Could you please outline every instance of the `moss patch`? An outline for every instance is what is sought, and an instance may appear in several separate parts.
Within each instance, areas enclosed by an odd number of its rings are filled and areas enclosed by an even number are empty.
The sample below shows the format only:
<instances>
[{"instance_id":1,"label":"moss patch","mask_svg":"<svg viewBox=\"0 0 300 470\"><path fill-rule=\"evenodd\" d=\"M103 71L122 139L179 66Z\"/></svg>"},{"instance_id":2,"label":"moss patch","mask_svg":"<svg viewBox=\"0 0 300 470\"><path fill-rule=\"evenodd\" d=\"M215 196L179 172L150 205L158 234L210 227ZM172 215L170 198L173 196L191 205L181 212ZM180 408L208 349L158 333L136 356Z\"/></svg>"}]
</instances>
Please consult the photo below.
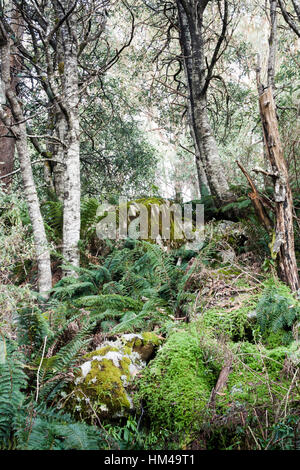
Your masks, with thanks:
<instances>
[{"instance_id":1,"label":"moss patch","mask_svg":"<svg viewBox=\"0 0 300 470\"><path fill-rule=\"evenodd\" d=\"M282 346L272 349L268 349L263 346L259 346L244 342L230 345L234 354L233 369L229 376L226 388L223 394L218 397L218 403L220 407L229 408L234 405L243 407L266 406L271 404L275 400L283 400L289 389L291 382L291 377L289 377L284 369L285 362L288 357L296 367L298 346L295 343L287 348ZM299 393L295 387L290 392L290 400L299 400Z\"/></svg>"},{"instance_id":2,"label":"moss patch","mask_svg":"<svg viewBox=\"0 0 300 470\"><path fill-rule=\"evenodd\" d=\"M85 361L81 365L71 388L70 400L76 412L81 418L93 420L96 416L103 418L109 418L127 415L133 408L133 402L130 396L134 377L146 366L145 358L152 354L155 347L157 347L161 340L153 333L145 333L145 340L143 335L130 334L121 336L117 341L104 343L96 350L87 354L83 358Z\"/></svg>"},{"instance_id":3,"label":"moss patch","mask_svg":"<svg viewBox=\"0 0 300 470\"><path fill-rule=\"evenodd\" d=\"M146 408L151 421L151 426L155 429L163 428L175 432L179 431L189 433L194 429L195 423L201 421L204 415L214 379L210 371L206 369L197 337L192 330L183 331L173 333L154 359L144 371L139 386L138 397L146 403Z\"/></svg>"}]
</instances>

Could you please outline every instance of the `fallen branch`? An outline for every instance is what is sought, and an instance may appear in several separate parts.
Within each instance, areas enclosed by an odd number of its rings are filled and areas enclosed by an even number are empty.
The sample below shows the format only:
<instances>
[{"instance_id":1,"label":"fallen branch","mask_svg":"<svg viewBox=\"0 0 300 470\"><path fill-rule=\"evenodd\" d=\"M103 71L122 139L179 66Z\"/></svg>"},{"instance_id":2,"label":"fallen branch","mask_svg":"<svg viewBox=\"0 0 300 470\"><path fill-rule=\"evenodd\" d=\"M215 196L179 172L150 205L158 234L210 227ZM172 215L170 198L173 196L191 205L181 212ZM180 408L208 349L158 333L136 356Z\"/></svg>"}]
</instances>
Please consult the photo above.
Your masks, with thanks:
<instances>
[{"instance_id":1,"label":"fallen branch","mask_svg":"<svg viewBox=\"0 0 300 470\"><path fill-rule=\"evenodd\" d=\"M273 224L266 210L261 197L253 181L248 173L245 169L240 162L236 161L237 164L245 176L252 190L252 191L249 195L255 210L260 220L268 232L273 232Z\"/></svg>"},{"instance_id":2,"label":"fallen branch","mask_svg":"<svg viewBox=\"0 0 300 470\"><path fill-rule=\"evenodd\" d=\"M209 406L215 406L215 403L216 397L222 390L226 386L230 373L232 369L232 358L228 359L225 365L222 369L219 375L218 381L217 382L211 393L209 404Z\"/></svg>"}]
</instances>

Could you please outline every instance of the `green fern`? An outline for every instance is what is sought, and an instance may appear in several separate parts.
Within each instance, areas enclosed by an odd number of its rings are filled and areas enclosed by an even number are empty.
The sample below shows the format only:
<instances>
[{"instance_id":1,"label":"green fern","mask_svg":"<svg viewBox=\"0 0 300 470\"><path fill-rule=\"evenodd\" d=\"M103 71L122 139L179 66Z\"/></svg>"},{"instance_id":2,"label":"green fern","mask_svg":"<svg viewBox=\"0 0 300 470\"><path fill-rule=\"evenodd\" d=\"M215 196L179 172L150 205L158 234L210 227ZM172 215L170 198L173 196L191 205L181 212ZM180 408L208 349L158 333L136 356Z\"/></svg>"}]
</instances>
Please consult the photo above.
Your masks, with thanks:
<instances>
[{"instance_id":1,"label":"green fern","mask_svg":"<svg viewBox=\"0 0 300 470\"><path fill-rule=\"evenodd\" d=\"M123 296L116 294L109 294L107 295L90 296L82 297L76 301L76 305L82 307L88 307L97 308L98 311L103 311L109 308L125 311L129 309L136 310L140 309L142 306L142 302L139 301L127 296Z\"/></svg>"},{"instance_id":2,"label":"green fern","mask_svg":"<svg viewBox=\"0 0 300 470\"><path fill-rule=\"evenodd\" d=\"M81 239L88 239L95 230L95 226L97 221L97 212L99 205L99 201L94 198L84 198L81 202Z\"/></svg>"},{"instance_id":3,"label":"green fern","mask_svg":"<svg viewBox=\"0 0 300 470\"><path fill-rule=\"evenodd\" d=\"M27 377L24 371L24 356L18 351L17 344L5 339L6 347L6 354L3 361L0 364L0 441L3 446L8 445L13 433L13 420L16 413L21 410L25 400L25 396L23 392L27 385Z\"/></svg>"},{"instance_id":4,"label":"green fern","mask_svg":"<svg viewBox=\"0 0 300 470\"><path fill-rule=\"evenodd\" d=\"M282 283L277 283L277 285L268 286L264 291L256 307L258 321L262 334L266 334L269 330L274 333L282 332L283 336L283 342L287 344L292 340L292 328L294 324L300 317L300 302L294 298L287 286Z\"/></svg>"}]
</instances>

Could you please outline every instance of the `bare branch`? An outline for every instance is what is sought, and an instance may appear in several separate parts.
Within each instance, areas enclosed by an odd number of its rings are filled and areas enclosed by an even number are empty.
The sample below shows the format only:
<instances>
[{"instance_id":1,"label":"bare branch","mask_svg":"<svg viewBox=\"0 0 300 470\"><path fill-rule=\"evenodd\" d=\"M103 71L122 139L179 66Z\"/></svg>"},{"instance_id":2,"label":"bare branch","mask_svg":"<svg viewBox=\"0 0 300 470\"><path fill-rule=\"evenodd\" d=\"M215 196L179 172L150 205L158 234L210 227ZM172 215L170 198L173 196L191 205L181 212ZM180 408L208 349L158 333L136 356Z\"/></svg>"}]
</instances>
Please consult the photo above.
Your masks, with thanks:
<instances>
[{"instance_id":1,"label":"bare branch","mask_svg":"<svg viewBox=\"0 0 300 470\"><path fill-rule=\"evenodd\" d=\"M300 24L298 26L293 19L291 14L287 11L284 4L282 0L278 0L279 4L283 17L286 22L295 33L300 39ZM300 22L300 6L298 2L294 0L293 0L293 4L299 21Z\"/></svg>"}]
</instances>

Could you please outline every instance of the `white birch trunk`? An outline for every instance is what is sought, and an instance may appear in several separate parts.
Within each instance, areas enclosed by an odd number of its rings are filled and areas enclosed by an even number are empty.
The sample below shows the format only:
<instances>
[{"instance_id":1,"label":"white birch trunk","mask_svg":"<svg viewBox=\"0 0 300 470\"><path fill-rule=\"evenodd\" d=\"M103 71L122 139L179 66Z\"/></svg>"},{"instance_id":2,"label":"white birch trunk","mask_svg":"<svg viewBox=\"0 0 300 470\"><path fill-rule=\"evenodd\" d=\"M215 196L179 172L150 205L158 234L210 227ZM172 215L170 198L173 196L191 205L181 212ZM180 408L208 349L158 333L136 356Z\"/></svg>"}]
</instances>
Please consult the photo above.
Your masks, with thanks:
<instances>
[{"instance_id":1,"label":"white birch trunk","mask_svg":"<svg viewBox=\"0 0 300 470\"><path fill-rule=\"evenodd\" d=\"M78 81L77 47L72 35L76 29L74 18L69 18L69 27L63 26L62 34L64 39L64 52L65 56L64 69L64 81L65 89L64 98L65 100L64 105L68 115L68 134L65 166L64 175L64 205L63 228L63 255L66 262L78 268L80 260L79 257L80 223L80 196L81 192L80 183L80 135L78 105L79 98ZM65 270L65 274L76 273L71 267Z\"/></svg>"},{"instance_id":2,"label":"white birch trunk","mask_svg":"<svg viewBox=\"0 0 300 470\"><path fill-rule=\"evenodd\" d=\"M10 68L10 45L8 40L7 43L1 46L1 77L4 89L4 95L8 100L11 109L15 119L14 126L10 127L11 122L8 115L1 106L0 117L7 127L12 129L16 140L16 144L24 187L24 193L32 225L38 271L38 284L39 292L47 298L52 285L52 281L50 253L40 208L39 201L33 176L29 151L27 143L26 120L25 122L23 112L15 93L11 85Z\"/></svg>"},{"instance_id":3,"label":"white birch trunk","mask_svg":"<svg viewBox=\"0 0 300 470\"><path fill-rule=\"evenodd\" d=\"M53 168L53 179L54 189L57 196L60 201L64 202L65 182L65 168L66 154L66 150L62 144L58 143L54 145L53 158L55 161ZM56 115L55 136L62 142L66 142L68 126L67 125L66 119L62 112L58 111Z\"/></svg>"},{"instance_id":4,"label":"white birch trunk","mask_svg":"<svg viewBox=\"0 0 300 470\"><path fill-rule=\"evenodd\" d=\"M24 124L19 124L18 129L19 127L18 137L16 141L16 145L20 164L24 188L24 192L30 218L32 224L34 241L38 267L38 280L39 292L47 298L52 286L52 280L50 254L43 221L40 209L39 201L34 180L33 177L31 163L27 144L26 125Z\"/></svg>"},{"instance_id":5,"label":"white birch trunk","mask_svg":"<svg viewBox=\"0 0 300 470\"><path fill-rule=\"evenodd\" d=\"M229 188L224 167L221 161L216 140L209 122L207 108L206 95L202 99L197 101L195 113L195 124L200 137L203 153L202 159L204 160L204 164L208 181L209 181L212 192L217 198L219 202L229 197Z\"/></svg>"}]
</instances>

